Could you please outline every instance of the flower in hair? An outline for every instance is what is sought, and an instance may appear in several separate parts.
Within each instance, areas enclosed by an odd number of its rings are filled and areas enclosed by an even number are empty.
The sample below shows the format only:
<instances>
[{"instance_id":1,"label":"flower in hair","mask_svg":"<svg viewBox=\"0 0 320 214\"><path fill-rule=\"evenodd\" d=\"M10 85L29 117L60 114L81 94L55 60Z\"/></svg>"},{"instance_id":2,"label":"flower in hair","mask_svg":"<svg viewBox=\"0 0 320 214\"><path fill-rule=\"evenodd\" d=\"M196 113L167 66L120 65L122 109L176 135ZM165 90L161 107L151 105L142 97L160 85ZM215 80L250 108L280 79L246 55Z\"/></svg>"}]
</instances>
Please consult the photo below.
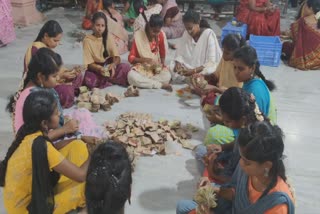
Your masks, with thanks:
<instances>
[{"instance_id":1,"label":"flower in hair","mask_svg":"<svg viewBox=\"0 0 320 214\"><path fill-rule=\"evenodd\" d=\"M144 8L142 7L140 8L139 9L139 13L143 13L144 12Z\"/></svg>"},{"instance_id":2,"label":"flower in hair","mask_svg":"<svg viewBox=\"0 0 320 214\"><path fill-rule=\"evenodd\" d=\"M320 19L320 11L316 13L315 17L318 21Z\"/></svg>"},{"instance_id":3,"label":"flower in hair","mask_svg":"<svg viewBox=\"0 0 320 214\"><path fill-rule=\"evenodd\" d=\"M264 121L264 118L257 104L258 103L255 103L255 107L254 111L256 119L261 122Z\"/></svg>"},{"instance_id":4,"label":"flower in hair","mask_svg":"<svg viewBox=\"0 0 320 214\"><path fill-rule=\"evenodd\" d=\"M251 93L250 96L249 100L250 98L250 102L255 102L255 98L254 94Z\"/></svg>"}]
</instances>

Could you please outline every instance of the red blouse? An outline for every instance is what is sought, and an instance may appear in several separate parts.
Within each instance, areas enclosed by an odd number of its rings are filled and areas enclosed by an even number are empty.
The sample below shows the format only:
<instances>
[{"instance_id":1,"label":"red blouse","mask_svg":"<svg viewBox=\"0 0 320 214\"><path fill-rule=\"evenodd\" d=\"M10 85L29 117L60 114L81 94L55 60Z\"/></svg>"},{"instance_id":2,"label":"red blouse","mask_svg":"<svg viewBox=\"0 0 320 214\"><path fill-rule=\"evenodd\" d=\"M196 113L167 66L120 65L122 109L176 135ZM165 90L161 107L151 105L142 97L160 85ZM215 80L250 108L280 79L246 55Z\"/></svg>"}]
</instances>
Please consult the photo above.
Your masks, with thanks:
<instances>
[{"instance_id":1,"label":"red blouse","mask_svg":"<svg viewBox=\"0 0 320 214\"><path fill-rule=\"evenodd\" d=\"M151 43L150 41L149 43L152 53L156 54L158 53L160 54L160 58L165 58L166 54L164 37L164 33L161 31L158 36L158 44L154 39ZM134 39L130 52L130 53L128 57L128 60L132 65L135 59L136 58L140 58L140 56Z\"/></svg>"}]
</instances>

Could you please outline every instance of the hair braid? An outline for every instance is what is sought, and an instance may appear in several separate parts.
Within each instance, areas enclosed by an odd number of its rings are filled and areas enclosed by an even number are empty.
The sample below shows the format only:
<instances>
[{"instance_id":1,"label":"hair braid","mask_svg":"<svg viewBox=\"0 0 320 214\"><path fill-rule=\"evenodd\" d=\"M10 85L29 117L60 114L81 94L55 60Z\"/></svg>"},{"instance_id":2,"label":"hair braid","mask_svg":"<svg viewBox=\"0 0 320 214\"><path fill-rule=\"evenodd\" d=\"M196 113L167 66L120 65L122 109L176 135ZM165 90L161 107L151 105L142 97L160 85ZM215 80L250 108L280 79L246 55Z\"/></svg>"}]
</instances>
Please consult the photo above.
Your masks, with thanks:
<instances>
[{"instance_id":1,"label":"hair braid","mask_svg":"<svg viewBox=\"0 0 320 214\"><path fill-rule=\"evenodd\" d=\"M276 88L275 83L274 85L273 81L267 80L263 74L260 69L260 64L258 60L257 59L256 64L255 71L254 71L256 75L262 79L266 84L269 90L272 91Z\"/></svg>"},{"instance_id":2,"label":"hair braid","mask_svg":"<svg viewBox=\"0 0 320 214\"><path fill-rule=\"evenodd\" d=\"M8 162L11 157L16 150L19 146L25 137L26 136L35 132L39 130L40 127L38 126L34 126L30 124L26 124L26 122L18 131L15 139L9 148L3 161L1 161L0 166L0 186L4 187L5 185L5 179Z\"/></svg>"}]
</instances>

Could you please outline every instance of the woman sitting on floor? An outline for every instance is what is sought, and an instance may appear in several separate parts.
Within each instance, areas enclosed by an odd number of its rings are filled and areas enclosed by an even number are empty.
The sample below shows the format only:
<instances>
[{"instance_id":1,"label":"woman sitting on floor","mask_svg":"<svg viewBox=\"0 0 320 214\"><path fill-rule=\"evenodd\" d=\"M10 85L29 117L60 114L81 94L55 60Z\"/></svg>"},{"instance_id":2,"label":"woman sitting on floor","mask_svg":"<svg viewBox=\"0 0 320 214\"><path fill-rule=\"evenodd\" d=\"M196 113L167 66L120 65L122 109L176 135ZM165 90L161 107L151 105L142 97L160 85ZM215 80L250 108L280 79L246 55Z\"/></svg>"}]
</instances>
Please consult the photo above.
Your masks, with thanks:
<instances>
[{"instance_id":1,"label":"woman sitting on floor","mask_svg":"<svg viewBox=\"0 0 320 214\"><path fill-rule=\"evenodd\" d=\"M205 75L213 73L216 69L221 58L222 54L218 41L214 32L210 27L206 21L200 19L200 14L194 11L190 10L185 13L183 17L184 27L185 25L186 30L181 38L179 39L176 52L176 56L170 65L170 70L172 74L172 80L181 82L186 80L186 78L198 73Z\"/></svg>"},{"instance_id":2,"label":"woman sitting on floor","mask_svg":"<svg viewBox=\"0 0 320 214\"><path fill-rule=\"evenodd\" d=\"M248 25L247 35L254 34L252 35L269 36L280 36L280 10L275 7L269 0L241 0L239 5L237 9L237 13L236 17L238 21L242 22Z\"/></svg>"},{"instance_id":3,"label":"woman sitting on floor","mask_svg":"<svg viewBox=\"0 0 320 214\"><path fill-rule=\"evenodd\" d=\"M148 5L146 7L144 4L143 0L135 0L134 4L134 8L137 15L138 13L138 17L135 20L133 25L134 31L135 32L136 32L141 29L144 30L147 22L145 20L144 16L145 16L148 21L150 20L151 15L156 14L160 14L162 8L161 4L158 4L156 0L152 0L148 1ZM141 13L144 13L144 15L143 14Z\"/></svg>"},{"instance_id":4,"label":"woman sitting on floor","mask_svg":"<svg viewBox=\"0 0 320 214\"><path fill-rule=\"evenodd\" d=\"M86 144L74 143L70 143L58 151L53 145L48 135L49 130L59 128L59 117L58 104L53 94L45 90L40 90L29 95L26 99L22 110L24 123L19 130L13 142L10 146L4 160L0 164L0 186L4 187L4 205L8 214L44 213L49 214L56 214L67 213L72 210L85 207L84 184L90 160Z\"/></svg>"},{"instance_id":5,"label":"woman sitting on floor","mask_svg":"<svg viewBox=\"0 0 320 214\"><path fill-rule=\"evenodd\" d=\"M161 88L172 92L172 86L169 84L171 77L170 73L165 65L165 60L167 48L166 49L167 41L164 32L160 31L163 25L163 20L160 15L151 15L149 23L147 19L142 11L143 15L147 24L144 30L142 28L134 34L134 39L132 47L130 53L128 57L129 62L134 65L132 69L129 73L128 78L130 85L136 86L142 88L157 89Z\"/></svg>"},{"instance_id":6,"label":"woman sitting on floor","mask_svg":"<svg viewBox=\"0 0 320 214\"><path fill-rule=\"evenodd\" d=\"M136 4L141 5L147 6L148 4L148 0L121 0L121 3L122 1L124 5L124 9L123 13L126 30L130 32L134 32L134 27L133 27L135 20L139 15L139 11L138 13Z\"/></svg>"},{"instance_id":7,"label":"woman sitting on floor","mask_svg":"<svg viewBox=\"0 0 320 214\"><path fill-rule=\"evenodd\" d=\"M50 20L44 24L39 33L36 39L27 50L25 55L24 62L24 69L23 78L20 84L20 90L23 85L24 80L27 75L28 69L28 65L33 55L41 48L48 48L53 49L57 47L61 41L63 32L61 27L58 22L54 20ZM63 68L59 71L57 78L57 85L55 88L59 96L61 104L63 108L70 108L74 103L74 99L78 89L82 84L83 76L80 70L76 66L70 70Z\"/></svg>"},{"instance_id":8,"label":"woman sitting on floor","mask_svg":"<svg viewBox=\"0 0 320 214\"><path fill-rule=\"evenodd\" d=\"M86 30L91 30L92 28L92 22L91 22L93 14L103 9L103 0L88 0L86 4L85 13L85 17L83 19L82 24L82 28Z\"/></svg>"},{"instance_id":9,"label":"woman sitting on floor","mask_svg":"<svg viewBox=\"0 0 320 214\"><path fill-rule=\"evenodd\" d=\"M87 176L85 192L87 205L88 214L124 214L124 207L127 200L130 202L132 179L132 168L128 153L122 144L117 143L110 141L108 141L100 145L97 148L92 154Z\"/></svg>"},{"instance_id":10,"label":"woman sitting on floor","mask_svg":"<svg viewBox=\"0 0 320 214\"><path fill-rule=\"evenodd\" d=\"M103 0L103 11L107 17L107 22L108 32L112 35L117 47L119 54L121 55L127 52L128 50L128 42L129 40L128 33L125 29L122 15L114 8L114 4L113 0Z\"/></svg>"},{"instance_id":11,"label":"woman sitting on floor","mask_svg":"<svg viewBox=\"0 0 320 214\"><path fill-rule=\"evenodd\" d=\"M185 29L182 18L182 13L181 15L180 10L176 2L176 0L157 0L158 3L162 4L163 7L160 14L164 20L164 27L161 29L165 32L167 39L173 39L178 38L182 36Z\"/></svg>"},{"instance_id":12,"label":"woman sitting on floor","mask_svg":"<svg viewBox=\"0 0 320 214\"><path fill-rule=\"evenodd\" d=\"M245 40L239 35L233 34L229 34L223 39L222 43L223 51L223 55L218 66L216 70L213 74L203 76L208 81L208 85L203 89L198 89L196 85L192 85L197 93L203 97L201 103L204 108L206 108L205 105L214 106L218 108L217 105L219 96L216 94L222 94L227 88L232 87L242 87L242 83L239 83L235 75L233 61L233 56L234 52L245 44ZM208 118L211 123L222 123L222 121L218 121L218 115L212 115L212 118Z\"/></svg>"},{"instance_id":13,"label":"woman sitting on floor","mask_svg":"<svg viewBox=\"0 0 320 214\"><path fill-rule=\"evenodd\" d=\"M130 70L130 65L125 63L120 63L121 61L113 36L108 32L107 21L106 15L102 12L98 12L93 15L92 21L93 25L93 34L85 37L83 41L83 48L84 64L87 68L87 71L85 73L83 84L90 89L94 88L98 88L102 89L112 85L113 84L117 84L123 86L127 86L128 82L127 77Z\"/></svg>"},{"instance_id":14,"label":"woman sitting on floor","mask_svg":"<svg viewBox=\"0 0 320 214\"><path fill-rule=\"evenodd\" d=\"M41 47L31 60L28 67L29 71L24 82L22 89L18 91L15 95L11 97L9 104L7 105L7 109L12 115L14 130L16 134L25 122L23 118L23 108L26 98L33 92L46 88L53 94L56 99L56 101L59 112L60 119L59 124L59 128L55 130L50 130L48 134L49 139L53 141L56 148L61 148L70 143L77 142L82 145L83 141L89 143L98 139L94 138L106 138L105 131L102 126L98 126L92 121L92 117L89 111L84 109L79 109L72 111L78 120L69 118L68 122L64 117L63 110L60 103L58 95L54 89L53 89L56 84L56 78L62 63L61 57L50 49Z\"/></svg>"},{"instance_id":15,"label":"woman sitting on floor","mask_svg":"<svg viewBox=\"0 0 320 214\"><path fill-rule=\"evenodd\" d=\"M249 214L255 214L259 213L270 214L295 214L294 196L288 184L283 161L284 157L283 153L284 149L283 135L280 128L265 122L257 122L241 130L238 138L239 150L241 158L238 166L233 176L230 184L226 186L214 187L215 192L217 195L217 207L211 210L206 207L201 207L206 214L244 213ZM200 183L199 187L210 185L210 181L205 177ZM194 214L197 212L194 211L188 214ZM189 212L180 212L179 214L187 213ZM198 205L195 203L194 208Z\"/></svg>"},{"instance_id":16,"label":"woman sitting on floor","mask_svg":"<svg viewBox=\"0 0 320 214\"><path fill-rule=\"evenodd\" d=\"M303 16L296 21L291 26L290 32L285 34L293 40L290 42L285 42L283 45L283 59L288 60L289 65L295 68L302 70L315 70L320 68L320 0L308 0L304 5L304 11Z\"/></svg>"},{"instance_id":17,"label":"woman sitting on floor","mask_svg":"<svg viewBox=\"0 0 320 214\"><path fill-rule=\"evenodd\" d=\"M277 119L276 110L270 91L272 91L276 88L275 84L271 81L266 79L260 69L260 64L258 60L256 51L253 47L249 46L244 46L235 52L233 57L234 67L235 74L238 81L244 84L242 88L248 93L253 94L261 112L269 118L274 125Z\"/></svg>"}]
</instances>

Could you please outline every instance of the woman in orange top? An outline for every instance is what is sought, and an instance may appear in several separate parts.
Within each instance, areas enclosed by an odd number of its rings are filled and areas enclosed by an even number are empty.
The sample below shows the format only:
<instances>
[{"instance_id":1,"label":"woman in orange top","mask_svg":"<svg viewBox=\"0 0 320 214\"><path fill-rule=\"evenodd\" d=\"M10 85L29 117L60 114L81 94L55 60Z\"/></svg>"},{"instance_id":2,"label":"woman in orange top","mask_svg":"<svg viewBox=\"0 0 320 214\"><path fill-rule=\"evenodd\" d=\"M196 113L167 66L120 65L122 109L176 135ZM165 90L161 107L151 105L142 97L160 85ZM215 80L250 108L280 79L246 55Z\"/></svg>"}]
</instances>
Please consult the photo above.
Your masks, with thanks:
<instances>
[{"instance_id":1,"label":"woman in orange top","mask_svg":"<svg viewBox=\"0 0 320 214\"><path fill-rule=\"evenodd\" d=\"M232 201L232 209L234 213L239 213L254 214L258 213L271 214L294 214L294 198L290 190L290 186L286 183L285 167L283 161L283 153L284 149L283 136L281 129L277 126L273 126L266 122L259 122L250 125L246 128L241 130L238 140L241 158L237 169L233 176L231 184L235 188L216 188L216 193L220 199ZM223 210L219 209L219 201L222 205L218 198L218 206L214 212L215 214L220 213L228 213L227 209ZM206 179L201 185L205 183L211 185Z\"/></svg>"}]
</instances>

